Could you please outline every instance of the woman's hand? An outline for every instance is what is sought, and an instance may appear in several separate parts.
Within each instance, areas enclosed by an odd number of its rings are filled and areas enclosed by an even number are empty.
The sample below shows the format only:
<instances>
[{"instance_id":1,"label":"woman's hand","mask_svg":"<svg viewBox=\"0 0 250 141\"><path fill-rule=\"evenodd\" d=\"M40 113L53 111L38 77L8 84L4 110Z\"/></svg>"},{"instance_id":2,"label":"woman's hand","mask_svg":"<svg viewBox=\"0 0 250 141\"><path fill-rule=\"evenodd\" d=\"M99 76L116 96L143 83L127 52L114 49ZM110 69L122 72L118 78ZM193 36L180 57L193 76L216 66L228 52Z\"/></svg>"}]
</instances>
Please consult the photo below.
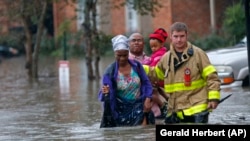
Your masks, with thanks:
<instances>
[{"instance_id":1,"label":"woman's hand","mask_svg":"<svg viewBox=\"0 0 250 141\"><path fill-rule=\"evenodd\" d=\"M108 94L109 92L109 85L103 85L102 88L102 93L104 94Z\"/></svg>"},{"instance_id":2,"label":"woman's hand","mask_svg":"<svg viewBox=\"0 0 250 141\"><path fill-rule=\"evenodd\" d=\"M144 112L150 112L152 106L151 99L150 98L146 98L145 102L144 103Z\"/></svg>"},{"instance_id":3,"label":"woman's hand","mask_svg":"<svg viewBox=\"0 0 250 141\"><path fill-rule=\"evenodd\" d=\"M152 86L158 88L159 87L159 83L157 81L153 81L152 83L151 81Z\"/></svg>"}]
</instances>

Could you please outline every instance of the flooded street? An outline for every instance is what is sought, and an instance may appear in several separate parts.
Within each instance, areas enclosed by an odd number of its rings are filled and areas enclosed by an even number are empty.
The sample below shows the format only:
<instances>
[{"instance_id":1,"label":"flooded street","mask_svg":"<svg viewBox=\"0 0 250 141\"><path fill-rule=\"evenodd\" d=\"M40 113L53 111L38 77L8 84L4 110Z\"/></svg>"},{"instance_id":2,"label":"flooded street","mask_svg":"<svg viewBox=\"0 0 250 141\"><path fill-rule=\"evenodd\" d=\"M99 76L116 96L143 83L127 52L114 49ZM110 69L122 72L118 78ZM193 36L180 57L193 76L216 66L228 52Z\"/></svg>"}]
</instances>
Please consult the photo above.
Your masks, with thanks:
<instances>
[{"instance_id":1,"label":"flooded street","mask_svg":"<svg viewBox=\"0 0 250 141\"><path fill-rule=\"evenodd\" d=\"M151 141L155 140L155 126L140 127L133 127L106 129L99 129L102 112L101 104L97 99L97 95L100 85L100 81L93 81L89 82L87 79L87 71L84 59L71 59L69 64L70 68L70 80L68 89L60 87L58 75L58 64L59 60L55 59L47 58L40 59L39 70L39 83L32 83L27 80L26 72L24 68L24 56L3 60L0 64L0 136L0 140L23 140L27 141L36 140L82 140L86 141L103 140L112 140L137 141L135 140ZM211 114L209 123L214 124L250 124L250 88L238 88L222 89L222 97L232 94L232 96L219 105L218 109L214 110ZM102 58L100 64L101 71L106 65L112 61L112 58ZM157 121L159 125L162 121Z\"/></svg>"}]
</instances>

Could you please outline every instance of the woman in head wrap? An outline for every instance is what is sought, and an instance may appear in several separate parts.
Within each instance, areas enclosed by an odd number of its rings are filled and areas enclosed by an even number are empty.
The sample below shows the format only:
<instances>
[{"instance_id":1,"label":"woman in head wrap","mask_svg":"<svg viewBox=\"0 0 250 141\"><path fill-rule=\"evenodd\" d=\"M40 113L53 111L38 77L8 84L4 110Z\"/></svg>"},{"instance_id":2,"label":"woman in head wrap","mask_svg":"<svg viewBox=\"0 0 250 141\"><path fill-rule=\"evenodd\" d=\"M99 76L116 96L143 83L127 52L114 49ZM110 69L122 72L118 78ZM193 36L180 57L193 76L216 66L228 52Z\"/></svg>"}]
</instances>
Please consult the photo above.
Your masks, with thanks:
<instances>
[{"instance_id":1,"label":"woman in head wrap","mask_svg":"<svg viewBox=\"0 0 250 141\"><path fill-rule=\"evenodd\" d=\"M106 121L101 122L101 127L127 126L145 125L148 124L154 124L155 122L153 113L151 111L152 86L141 64L137 61L128 59L129 53L129 48L128 41L127 37L122 35L118 35L112 38L112 44L116 60L106 68L106 70L103 76L102 87L99 93L99 100L105 103L109 102L110 106L108 107L109 109L104 108L104 113L110 110L110 117L112 117L111 121L113 125L106 125L109 123L102 123ZM108 100L105 98L107 96ZM102 116L107 116L106 114Z\"/></svg>"}]
</instances>

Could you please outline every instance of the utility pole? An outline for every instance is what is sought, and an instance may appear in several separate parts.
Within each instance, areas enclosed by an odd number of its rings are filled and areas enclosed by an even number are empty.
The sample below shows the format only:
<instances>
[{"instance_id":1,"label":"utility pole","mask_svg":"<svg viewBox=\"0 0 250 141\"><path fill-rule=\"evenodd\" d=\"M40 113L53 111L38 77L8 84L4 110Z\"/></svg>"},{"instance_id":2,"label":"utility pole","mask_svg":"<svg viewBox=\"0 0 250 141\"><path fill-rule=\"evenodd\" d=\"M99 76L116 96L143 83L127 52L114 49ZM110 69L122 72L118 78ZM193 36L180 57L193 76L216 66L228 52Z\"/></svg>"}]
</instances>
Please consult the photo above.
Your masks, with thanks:
<instances>
[{"instance_id":1,"label":"utility pole","mask_svg":"<svg viewBox=\"0 0 250 141\"><path fill-rule=\"evenodd\" d=\"M66 36L66 32L64 32L63 36L64 34L63 39L63 57L64 55L63 60L67 60L67 50L66 39L67 41Z\"/></svg>"}]
</instances>

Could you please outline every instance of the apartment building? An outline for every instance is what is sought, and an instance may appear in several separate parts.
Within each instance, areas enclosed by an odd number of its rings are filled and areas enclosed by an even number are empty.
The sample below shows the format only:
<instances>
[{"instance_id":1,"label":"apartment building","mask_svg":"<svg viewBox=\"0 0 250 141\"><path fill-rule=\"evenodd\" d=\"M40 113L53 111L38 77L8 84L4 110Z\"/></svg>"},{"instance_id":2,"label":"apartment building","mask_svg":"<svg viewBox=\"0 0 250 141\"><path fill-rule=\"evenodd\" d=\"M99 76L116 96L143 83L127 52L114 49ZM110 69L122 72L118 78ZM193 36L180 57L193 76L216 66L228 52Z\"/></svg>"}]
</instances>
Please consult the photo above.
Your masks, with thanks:
<instances>
[{"instance_id":1,"label":"apartment building","mask_svg":"<svg viewBox=\"0 0 250 141\"><path fill-rule=\"evenodd\" d=\"M214 30L220 30L225 10L228 6L236 4L240 0L158 0L162 6L155 15L153 18L151 15L139 15L130 5L126 5L122 7L118 8L113 7L118 4L127 1L125 0L98 0L97 10L98 30L110 35L121 34L127 35L133 32L137 31L141 33L146 36L157 28L161 27L164 28L168 31L170 26L173 22L180 21L187 23L188 24L191 35L200 36L204 36L210 34ZM71 32L75 32L82 29L82 24L84 21L84 4L86 0L78 0L73 3L69 0L66 4L64 0L53 2L50 8L51 8L53 16L47 20L51 22L53 26L50 27L56 36L59 33L60 27L65 21L70 21L70 26L69 28ZM13 27L21 26L20 22L11 22L4 17L0 17L1 27L1 32L6 32ZM1 7L5 7L2 4ZM137 1L135 0L129 0L132 1Z\"/></svg>"},{"instance_id":2,"label":"apartment building","mask_svg":"<svg viewBox=\"0 0 250 141\"><path fill-rule=\"evenodd\" d=\"M103 0L98 3L97 9L98 13L98 29L103 32L107 34L113 35L118 34L129 34L136 31L140 32L145 36L157 28L162 27L168 31L170 26L173 22L180 21L185 22L189 27L191 35L201 36L208 35L214 30L220 30L221 27L225 9L229 6L235 4L239 0L160 0L160 3L162 6L156 14L155 12L155 17L148 15L141 16L128 5L119 8L112 8L117 4L126 1L124 0ZM65 19L77 17L75 22L72 22L71 27L72 31L81 30L81 23L84 22L84 16L83 12L75 12L74 8L76 7L84 9L84 4L85 0L81 0L75 3L75 7L71 6L65 6L68 8L60 8L61 3L55 3L53 9L54 7L54 26L56 32L58 27Z\"/></svg>"}]
</instances>

